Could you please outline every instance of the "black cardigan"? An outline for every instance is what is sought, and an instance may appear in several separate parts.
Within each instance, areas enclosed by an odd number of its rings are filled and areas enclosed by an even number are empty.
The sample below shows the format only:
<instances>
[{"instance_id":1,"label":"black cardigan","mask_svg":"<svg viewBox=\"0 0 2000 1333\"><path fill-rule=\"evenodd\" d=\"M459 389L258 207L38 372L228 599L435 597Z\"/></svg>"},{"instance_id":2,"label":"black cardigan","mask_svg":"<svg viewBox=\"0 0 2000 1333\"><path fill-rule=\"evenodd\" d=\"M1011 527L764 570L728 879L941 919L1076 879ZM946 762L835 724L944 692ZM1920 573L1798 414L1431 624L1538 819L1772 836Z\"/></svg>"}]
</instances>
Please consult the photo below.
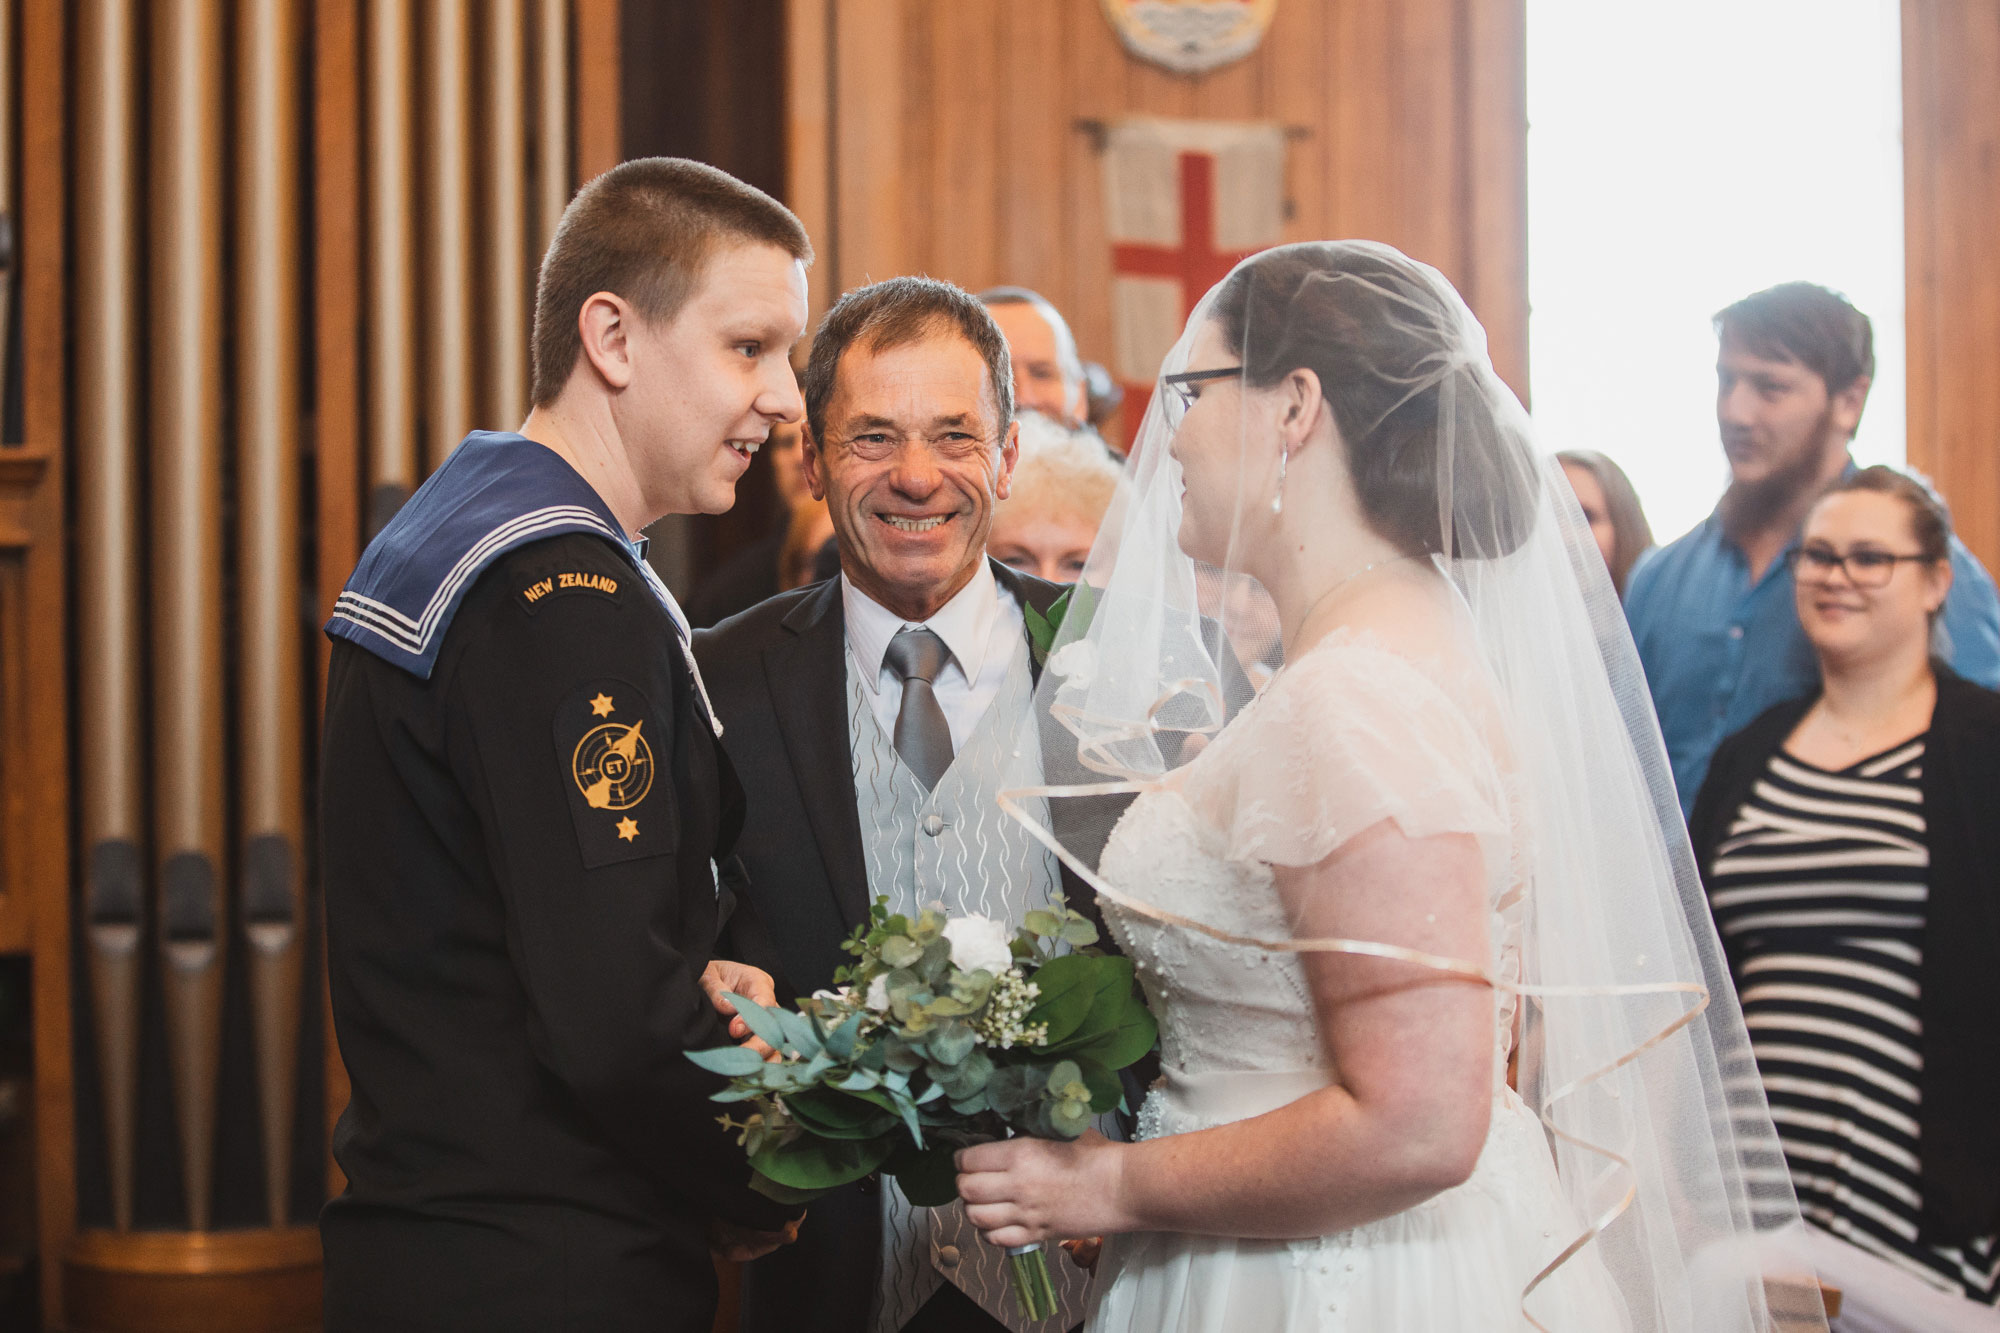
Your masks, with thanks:
<instances>
[{"instance_id":1,"label":"black cardigan","mask_svg":"<svg viewBox=\"0 0 2000 1333\"><path fill-rule=\"evenodd\" d=\"M2000 696L1936 665L1937 693L1921 780L1930 857L1928 905L1918 1006L1925 1057L1919 1086L1920 1240L1927 1244L1955 1245L2000 1231L2000 1011ZM1776 705L1720 745L1697 797L1690 821L1691 840L1704 880L1732 821L1766 766L1815 701L1816 695ZM1742 961L1730 952L1732 975Z\"/></svg>"}]
</instances>

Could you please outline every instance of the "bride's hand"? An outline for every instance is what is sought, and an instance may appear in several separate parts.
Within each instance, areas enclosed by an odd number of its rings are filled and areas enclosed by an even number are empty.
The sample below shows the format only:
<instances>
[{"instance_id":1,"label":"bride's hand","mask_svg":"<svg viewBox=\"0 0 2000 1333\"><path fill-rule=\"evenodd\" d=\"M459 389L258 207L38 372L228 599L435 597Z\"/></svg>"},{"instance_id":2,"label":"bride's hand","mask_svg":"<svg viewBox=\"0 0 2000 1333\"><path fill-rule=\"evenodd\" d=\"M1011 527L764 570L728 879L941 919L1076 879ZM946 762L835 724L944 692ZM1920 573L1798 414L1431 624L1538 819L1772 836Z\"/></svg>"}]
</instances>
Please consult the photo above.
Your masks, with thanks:
<instances>
[{"instance_id":1,"label":"bride's hand","mask_svg":"<svg viewBox=\"0 0 2000 1333\"><path fill-rule=\"evenodd\" d=\"M992 1245L1010 1247L1075 1237L1099 1237L1133 1228L1122 1213L1120 1181L1126 1145L1115 1143L1092 1129L1073 1142L1020 1138L989 1143L962 1150L956 1156L959 1189L967 1217Z\"/></svg>"}]
</instances>

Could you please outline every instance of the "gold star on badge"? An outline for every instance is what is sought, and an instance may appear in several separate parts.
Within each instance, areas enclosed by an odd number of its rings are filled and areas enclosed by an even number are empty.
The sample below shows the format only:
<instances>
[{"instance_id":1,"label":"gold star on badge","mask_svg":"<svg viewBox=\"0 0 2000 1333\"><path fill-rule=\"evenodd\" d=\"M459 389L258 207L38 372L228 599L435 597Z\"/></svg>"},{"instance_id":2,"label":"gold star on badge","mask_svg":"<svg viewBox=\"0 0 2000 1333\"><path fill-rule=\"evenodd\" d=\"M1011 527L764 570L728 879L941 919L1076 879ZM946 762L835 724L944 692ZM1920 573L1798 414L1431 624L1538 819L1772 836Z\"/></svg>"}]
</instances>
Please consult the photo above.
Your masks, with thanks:
<instances>
[{"instance_id":1,"label":"gold star on badge","mask_svg":"<svg viewBox=\"0 0 2000 1333\"><path fill-rule=\"evenodd\" d=\"M612 698L600 692L590 703L594 715L600 717L609 716L615 707Z\"/></svg>"},{"instance_id":2,"label":"gold star on badge","mask_svg":"<svg viewBox=\"0 0 2000 1333\"><path fill-rule=\"evenodd\" d=\"M639 832L636 820L627 816L619 821L617 827L617 835L621 840L632 841L638 836Z\"/></svg>"}]
</instances>

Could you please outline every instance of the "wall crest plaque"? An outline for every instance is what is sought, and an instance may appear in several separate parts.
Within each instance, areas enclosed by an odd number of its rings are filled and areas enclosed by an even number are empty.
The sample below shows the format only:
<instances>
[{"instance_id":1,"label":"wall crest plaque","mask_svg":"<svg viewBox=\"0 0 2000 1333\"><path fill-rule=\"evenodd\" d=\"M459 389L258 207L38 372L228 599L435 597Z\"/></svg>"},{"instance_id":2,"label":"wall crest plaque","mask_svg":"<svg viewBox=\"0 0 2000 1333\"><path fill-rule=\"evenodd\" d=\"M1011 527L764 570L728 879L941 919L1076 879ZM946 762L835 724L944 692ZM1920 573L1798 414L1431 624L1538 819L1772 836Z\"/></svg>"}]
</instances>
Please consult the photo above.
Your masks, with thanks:
<instances>
[{"instance_id":1,"label":"wall crest plaque","mask_svg":"<svg viewBox=\"0 0 2000 1333\"><path fill-rule=\"evenodd\" d=\"M1278 0L1102 0L1104 11L1128 49L1136 55L1182 74L1203 73L1244 57L1257 47L1269 26Z\"/></svg>"}]
</instances>

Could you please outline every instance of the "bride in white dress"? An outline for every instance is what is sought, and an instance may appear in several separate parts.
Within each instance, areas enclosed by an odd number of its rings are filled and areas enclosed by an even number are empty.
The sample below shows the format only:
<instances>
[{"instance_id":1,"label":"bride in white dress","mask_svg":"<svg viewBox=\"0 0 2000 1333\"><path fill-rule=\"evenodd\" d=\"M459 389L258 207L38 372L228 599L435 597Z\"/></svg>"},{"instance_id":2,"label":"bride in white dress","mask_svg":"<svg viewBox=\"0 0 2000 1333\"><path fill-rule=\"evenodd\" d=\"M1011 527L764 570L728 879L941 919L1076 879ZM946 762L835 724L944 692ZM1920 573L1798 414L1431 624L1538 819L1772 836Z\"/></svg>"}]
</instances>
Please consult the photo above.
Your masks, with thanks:
<instances>
[{"instance_id":1,"label":"bride in white dress","mask_svg":"<svg viewBox=\"0 0 2000 1333\"><path fill-rule=\"evenodd\" d=\"M1443 277L1382 245L1289 246L1246 261L1201 304L1162 375L1125 495L1090 561L1096 613L1063 623L1041 687L1046 805L1041 834L1090 881L1161 1025L1163 1079L1141 1109L1139 1142L1012 1140L960 1154L967 1214L995 1245L1105 1235L1090 1327L1103 1333L1349 1330L1734 1330L1823 1327L1809 1275L1780 1244L1799 1224L1709 924L1629 640L1575 504L1533 449L1524 413L1490 368L1479 327ZM1274 624L1284 663L1261 696L1229 717L1221 641L1269 642ZM1202 591L1245 575L1262 588L1265 622Z\"/></svg>"}]
</instances>

